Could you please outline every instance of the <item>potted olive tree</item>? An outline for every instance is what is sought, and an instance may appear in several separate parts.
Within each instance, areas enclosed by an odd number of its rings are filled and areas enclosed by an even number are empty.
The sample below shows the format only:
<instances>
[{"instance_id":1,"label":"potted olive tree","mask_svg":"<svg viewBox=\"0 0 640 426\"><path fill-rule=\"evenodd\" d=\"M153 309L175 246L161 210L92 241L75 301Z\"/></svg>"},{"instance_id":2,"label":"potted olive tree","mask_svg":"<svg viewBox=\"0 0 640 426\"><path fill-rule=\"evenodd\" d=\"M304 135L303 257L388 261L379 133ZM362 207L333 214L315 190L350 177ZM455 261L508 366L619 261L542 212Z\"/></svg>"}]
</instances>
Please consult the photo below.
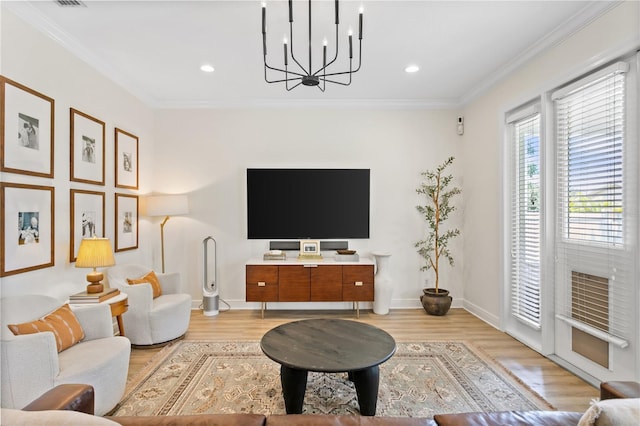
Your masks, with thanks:
<instances>
[{"instance_id":1,"label":"potted olive tree","mask_svg":"<svg viewBox=\"0 0 640 426\"><path fill-rule=\"evenodd\" d=\"M453 176L444 174L446 168L453 163L455 157L450 157L434 171L426 171L422 173L423 181L416 191L420 194L425 196L425 203L416 207L427 223L428 227L425 238L415 243L418 253L424 260L424 265L419 269L423 271L434 270L435 288L424 288L420 298L425 311L432 315L445 315L450 308L452 299L448 290L439 287L440 261L446 259L452 267L454 260L448 247L449 241L460 234L459 229L445 229L443 224L457 208L450 203L453 197L461 193L460 187L450 187Z\"/></svg>"}]
</instances>

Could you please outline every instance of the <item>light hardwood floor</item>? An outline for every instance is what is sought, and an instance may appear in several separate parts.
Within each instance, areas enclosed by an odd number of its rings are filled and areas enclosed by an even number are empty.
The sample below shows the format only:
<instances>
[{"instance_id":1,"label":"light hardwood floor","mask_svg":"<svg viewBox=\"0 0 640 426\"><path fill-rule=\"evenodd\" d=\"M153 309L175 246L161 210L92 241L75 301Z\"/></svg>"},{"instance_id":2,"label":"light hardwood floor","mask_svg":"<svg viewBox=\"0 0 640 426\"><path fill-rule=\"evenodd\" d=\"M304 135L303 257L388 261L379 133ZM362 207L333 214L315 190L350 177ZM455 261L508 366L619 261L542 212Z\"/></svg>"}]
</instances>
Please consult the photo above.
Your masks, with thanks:
<instances>
[{"instance_id":1,"label":"light hardwood floor","mask_svg":"<svg viewBox=\"0 0 640 426\"><path fill-rule=\"evenodd\" d=\"M499 331L462 309L451 309L447 315L440 317L429 316L421 309L393 310L386 316L377 315L368 310L361 310L359 320L383 329L400 342L439 340L467 341L478 347L508 369L518 378L559 410L574 411L585 411L592 399L598 397L599 391L591 385L532 350L505 333ZM258 341L266 331L282 323L305 318L336 318L355 319L355 311L266 311L263 320L259 310L233 310L210 317L203 316L202 311L194 310L185 340L244 341ZM132 350L129 372L130 379L163 348Z\"/></svg>"}]
</instances>

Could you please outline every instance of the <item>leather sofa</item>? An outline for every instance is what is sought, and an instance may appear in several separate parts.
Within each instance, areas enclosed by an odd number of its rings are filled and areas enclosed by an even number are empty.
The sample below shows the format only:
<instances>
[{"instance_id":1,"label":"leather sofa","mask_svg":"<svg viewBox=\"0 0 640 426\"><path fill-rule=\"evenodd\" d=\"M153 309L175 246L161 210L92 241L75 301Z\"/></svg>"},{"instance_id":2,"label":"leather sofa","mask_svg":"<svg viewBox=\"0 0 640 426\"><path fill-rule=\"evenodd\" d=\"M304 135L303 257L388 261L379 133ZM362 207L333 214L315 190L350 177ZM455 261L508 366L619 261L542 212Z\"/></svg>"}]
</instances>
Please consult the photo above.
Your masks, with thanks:
<instances>
[{"instance_id":1,"label":"leather sofa","mask_svg":"<svg viewBox=\"0 0 640 426\"><path fill-rule=\"evenodd\" d=\"M409 426L444 425L449 426L472 425L477 426L492 425L577 425L583 414L578 412L542 411L442 414L434 416L434 420L421 418L398 418L320 415L277 415L265 416L257 414L211 414L179 416L106 417L102 418L91 416L93 409L93 389L87 385L62 385L51 390L27 406L22 410L11 410L10 416L4 408L2 415L3 425L22 424L30 424L11 421L28 411L40 411L44 419L47 415L41 410L75 410L84 412L86 422L82 423L67 422L63 424L96 425L154 425L167 426L194 425L221 426L225 425L260 426L280 426L299 425L320 426L324 425L343 426ZM601 400L619 398L640 398L640 382L605 382L600 385ZM86 419L96 420L90 422Z\"/></svg>"}]
</instances>

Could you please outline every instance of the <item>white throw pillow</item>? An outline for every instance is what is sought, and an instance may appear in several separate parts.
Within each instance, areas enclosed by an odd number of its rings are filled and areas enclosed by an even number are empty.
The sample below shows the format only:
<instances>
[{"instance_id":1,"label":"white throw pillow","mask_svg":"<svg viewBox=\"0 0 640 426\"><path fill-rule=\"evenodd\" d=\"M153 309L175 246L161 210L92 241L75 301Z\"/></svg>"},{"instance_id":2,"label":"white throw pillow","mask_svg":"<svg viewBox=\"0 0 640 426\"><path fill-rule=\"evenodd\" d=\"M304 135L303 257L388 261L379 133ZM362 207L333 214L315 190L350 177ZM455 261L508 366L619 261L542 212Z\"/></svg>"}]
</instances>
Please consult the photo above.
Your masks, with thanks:
<instances>
[{"instance_id":1,"label":"white throw pillow","mask_svg":"<svg viewBox=\"0 0 640 426\"><path fill-rule=\"evenodd\" d=\"M638 426L640 423L640 398L624 398L620 399L611 399L594 402L581 418L577 426Z\"/></svg>"},{"instance_id":2,"label":"white throw pillow","mask_svg":"<svg viewBox=\"0 0 640 426\"><path fill-rule=\"evenodd\" d=\"M25 411L14 409L2 408L0 411L0 417L2 426L65 426L120 426L115 422L101 417L75 411L61 410L29 411Z\"/></svg>"}]
</instances>

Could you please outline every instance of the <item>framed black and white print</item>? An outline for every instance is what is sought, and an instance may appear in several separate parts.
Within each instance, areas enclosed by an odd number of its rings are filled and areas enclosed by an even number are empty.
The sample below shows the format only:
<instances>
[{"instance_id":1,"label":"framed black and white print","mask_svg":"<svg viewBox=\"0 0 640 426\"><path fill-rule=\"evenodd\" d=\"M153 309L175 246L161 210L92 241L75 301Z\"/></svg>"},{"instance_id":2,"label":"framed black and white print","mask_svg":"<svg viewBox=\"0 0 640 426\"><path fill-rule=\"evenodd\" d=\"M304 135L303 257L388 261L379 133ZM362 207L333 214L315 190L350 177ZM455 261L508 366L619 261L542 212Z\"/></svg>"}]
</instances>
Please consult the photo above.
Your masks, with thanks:
<instances>
[{"instance_id":1,"label":"framed black and white print","mask_svg":"<svg viewBox=\"0 0 640 426\"><path fill-rule=\"evenodd\" d=\"M70 108L70 180L73 181L101 185L105 185L105 123L100 120L73 108Z\"/></svg>"},{"instance_id":2,"label":"framed black and white print","mask_svg":"<svg viewBox=\"0 0 640 426\"><path fill-rule=\"evenodd\" d=\"M1 160L0 171L50 178L54 178L54 100L21 84L0 75L0 120L2 124L2 130L0 134Z\"/></svg>"},{"instance_id":3,"label":"framed black and white print","mask_svg":"<svg viewBox=\"0 0 640 426\"><path fill-rule=\"evenodd\" d=\"M320 256L320 240L300 240L300 256Z\"/></svg>"},{"instance_id":4,"label":"framed black and white print","mask_svg":"<svg viewBox=\"0 0 640 426\"><path fill-rule=\"evenodd\" d=\"M115 193L115 228L116 232L115 241L115 252L136 249L138 248L138 214L139 200L137 195L123 194Z\"/></svg>"},{"instance_id":5,"label":"framed black and white print","mask_svg":"<svg viewBox=\"0 0 640 426\"><path fill-rule=\"evenodd\" d=\"M2 238L0 242L0 277L12 275L43 268L54 266L54 224L54 187L7 183L0 183L0 195L2 207L0 214L0 234Z\"/></svg>"},{"instance_id":6,"label":"framed black and white print","mask_svg":"<svg viewBox=\"0 0 640 426\"><path fill-rule=\"evenodd\" d=\"M115 186L119 188L138 189L138 137L119 128L115 128Z\"/></svg>"},{"instance_id":7,"label":"framed black and white print","mask_svg":"<svg viewBox=\"0 0 640 426\"><path fill-rule=\"evenodd\" d=\"M70 189L70 262L75 262L82 239L94 237L105 238L105 192L100 192L74 189Z\"/></svg>"}]
</instances>

